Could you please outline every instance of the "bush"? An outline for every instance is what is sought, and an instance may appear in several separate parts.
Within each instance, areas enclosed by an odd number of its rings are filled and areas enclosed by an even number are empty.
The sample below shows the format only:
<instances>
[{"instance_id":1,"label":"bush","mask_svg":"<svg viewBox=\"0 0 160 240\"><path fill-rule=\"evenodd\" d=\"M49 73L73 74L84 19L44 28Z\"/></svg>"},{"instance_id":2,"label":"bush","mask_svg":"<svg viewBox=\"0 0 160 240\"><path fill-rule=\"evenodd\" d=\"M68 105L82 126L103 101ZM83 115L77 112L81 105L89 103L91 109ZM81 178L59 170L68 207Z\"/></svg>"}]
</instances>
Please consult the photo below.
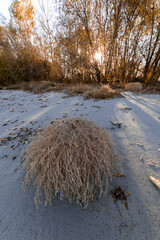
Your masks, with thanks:
<instances>
[{"instance_id":1,"label":"bush","mask_svg":"<svg viewBox=\"0 0 160 240\"><path fill-rule=\"evenodd\" d=\"M79 204L87 207L89 201L93 199L98 193L100 197L107 189L110 180L112 180L114 170L119 167L119 162L113 150L113 144L109 135L105 130L91 122L86 120L73 118L73 119L62 121L55 121L40 133L31 143L26 150L26 161L25 161L27 172L23 184L24 190L33 177L37 188L35 195L35 200L36 206L38 206L39 198L42 188L44 191L46 199L45 206L49 203L51 204L53 195L61 197L59 199L68 198L70 202L74 199Z\"/></svg>"},{"instance_id":2,"label":"bush","mask_svg":"<svg viewBox=\"0 0 160 240\"><path fill-rule=\"evenodd\" d=\"M141 91L143 88L142 84L139 82L131 82L125 85L125 90L134 91Z\"/></svg>"}]
</instances>

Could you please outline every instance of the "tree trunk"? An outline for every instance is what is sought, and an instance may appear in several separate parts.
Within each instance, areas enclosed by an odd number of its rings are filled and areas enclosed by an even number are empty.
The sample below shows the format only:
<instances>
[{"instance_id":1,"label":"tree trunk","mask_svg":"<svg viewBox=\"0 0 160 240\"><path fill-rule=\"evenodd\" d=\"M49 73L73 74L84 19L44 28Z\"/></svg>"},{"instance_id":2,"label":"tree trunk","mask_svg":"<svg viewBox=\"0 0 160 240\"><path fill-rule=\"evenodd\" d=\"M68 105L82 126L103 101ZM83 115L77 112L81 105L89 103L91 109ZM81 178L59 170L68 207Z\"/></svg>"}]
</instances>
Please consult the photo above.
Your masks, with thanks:
<instances>
[{"instance_id":1,"label":"tree trunk","mask_svg":"<svg viewBox=\"0 0 160 240\"><path fill-rule=\"evenodd\" d=\"M97 62L95 62L95 67L96 77L99 84L100 84L101 80L101 73L98 66Z\"/></svg>"}]
</instances>

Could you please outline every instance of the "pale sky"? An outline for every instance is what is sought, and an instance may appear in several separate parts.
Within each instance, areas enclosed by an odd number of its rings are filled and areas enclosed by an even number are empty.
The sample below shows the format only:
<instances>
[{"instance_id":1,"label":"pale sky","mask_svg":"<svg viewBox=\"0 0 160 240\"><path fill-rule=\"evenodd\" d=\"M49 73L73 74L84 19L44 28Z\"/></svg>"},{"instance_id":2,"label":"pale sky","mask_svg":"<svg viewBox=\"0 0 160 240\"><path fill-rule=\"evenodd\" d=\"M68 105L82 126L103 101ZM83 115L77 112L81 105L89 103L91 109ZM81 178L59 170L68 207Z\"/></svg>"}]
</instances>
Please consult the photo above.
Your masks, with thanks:
<instances>
[{"instance_id":1,"label":"pale sky","mask_svg":"<svg viewBox=\"0 0 160 240\"><path fill-rule=\"evenodd\" d=\"M8 9L11 3L11 0L0 0L0 13L1 13L7 18L9 18L9 13Z\"/></svg>"}]
</instances>

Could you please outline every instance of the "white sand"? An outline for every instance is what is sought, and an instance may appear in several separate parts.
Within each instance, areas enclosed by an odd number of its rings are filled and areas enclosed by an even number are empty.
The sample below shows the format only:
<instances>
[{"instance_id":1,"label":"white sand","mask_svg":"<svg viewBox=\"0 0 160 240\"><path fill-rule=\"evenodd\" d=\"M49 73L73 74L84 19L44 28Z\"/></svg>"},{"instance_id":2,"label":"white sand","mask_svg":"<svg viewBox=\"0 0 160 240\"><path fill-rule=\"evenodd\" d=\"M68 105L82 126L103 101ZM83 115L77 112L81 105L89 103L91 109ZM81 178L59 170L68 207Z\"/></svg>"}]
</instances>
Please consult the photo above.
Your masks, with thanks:
<instances>
[{"instance_id":1,"label":"white sand","mask_svg":"<svg viewBox=\"0 0 160 240\"><path fill-rule=\"evenodd\" d=\"M0 240L83 240L147 240L160 240L160 192L149 180L150 175L160 179L160 136L160 95L138 95L128 92L124 93L125 98L98 101L90 100L84 101L82 97L74 97L64 98L64 94L51 92L40 95L37 95L20 91L8 91L0 90L0 138L15 137L12 141L0 142ZM124 207L123 202L119 201L115 204L111 195L106 194L101 199L92 201L86 211L81 207L74 204L70 204L67 200L63 201L56 199L53 200L53 206L48 206L44 208L42 203L37 211L33 200L35 190L33 185L29 186L26 193L22 190L21 185L25 174L25 170L21 156L23 147L24 149L31 138L30 134L39 127L43 127L57 118L61 118L65 117L70 118L74 116L79 116L94 121L111 132L112 137L116 144L116 150L121 155L123 164L123 171L126 177L116 178L108 190L121 186L123 187L125 192L129 192L128 202L129 210ZM116 123L122 123L120 129ZM21 131L21 136L15 135ZM20 142L24 134L25 138Z\"/></svg>"}]
</instances>

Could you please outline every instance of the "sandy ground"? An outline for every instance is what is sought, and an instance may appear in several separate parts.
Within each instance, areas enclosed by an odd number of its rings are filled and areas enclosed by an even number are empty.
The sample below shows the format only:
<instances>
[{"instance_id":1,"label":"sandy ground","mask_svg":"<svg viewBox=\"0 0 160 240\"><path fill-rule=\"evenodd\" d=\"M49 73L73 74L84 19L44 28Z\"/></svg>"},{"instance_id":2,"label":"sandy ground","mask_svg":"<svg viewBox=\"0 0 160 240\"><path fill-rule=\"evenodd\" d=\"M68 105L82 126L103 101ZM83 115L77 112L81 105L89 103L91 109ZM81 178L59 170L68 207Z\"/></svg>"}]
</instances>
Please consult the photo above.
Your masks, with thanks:
<instances>
[{"instance_id":1,"label":"sandy ground","mask_svg":"<svg viewBox=\"0 0 160 240\"><path fill-rule=\"evenodd\" d=\"M56 93L52 92L38 95L21 91L7 91L1 90L0 93L0 200L0 240L82 240L137 240L160 240L160 192L149 180L149 175L160 178L160 95L138 95L127 92L123 93L125 98L98 101L90 100L84 100L81 96L73 97L67 97L61 93ZM53 200L53 206L43 207L43 200L37 211L33 200L35 190L32 184L28 189L26 193L22 190L21 184L25 175L25 170L22 157L22 151L29 142L34 131L45 126L45 125L58 118L67 118L78 116L94 121L111 132L114 141L116 145L117 152L121 155L123 172L127 177L117 177L112 183L109 190L122 186L125 192L132 194L128 197L128 211L124 206L122 200L115 203L112 197L108 193L98 200L91 202L85 211L82 207L74 204L70 204L67 200L63 201L56 199Z\"/></svg>"}]
</instances>

